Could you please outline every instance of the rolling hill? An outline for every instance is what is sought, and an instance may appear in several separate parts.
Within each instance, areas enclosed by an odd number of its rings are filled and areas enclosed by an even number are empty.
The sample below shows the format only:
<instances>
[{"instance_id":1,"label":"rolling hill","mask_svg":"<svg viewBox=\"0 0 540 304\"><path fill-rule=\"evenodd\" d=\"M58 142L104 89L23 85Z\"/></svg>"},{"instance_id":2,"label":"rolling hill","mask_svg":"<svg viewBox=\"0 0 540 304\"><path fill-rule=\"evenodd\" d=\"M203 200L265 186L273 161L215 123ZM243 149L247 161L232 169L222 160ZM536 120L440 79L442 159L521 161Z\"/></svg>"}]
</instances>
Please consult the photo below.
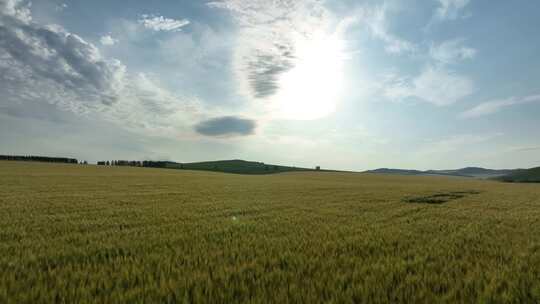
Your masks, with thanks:
<instances>
[{"instance_id":1,"label":"rolling hill","mask_svg":"<svg viewBox=\"0 0 540 304\"><path fill-rule=\"evenodd\" d=\"M540 166L535 168L524 170L518 170L508 175L496 178L498 180L506 182L530 183L540 183Z\"/></svg>"},{"instance_id":2,"label":"rolling hill","mask_svg":"<svg viewBox=\"0 0 540 304\"><path fill-rule=\"evenodd\" d=\"M429 170L423 171L417 170L397 169L393 169L383 168L369 171L365 171L365 173L386 174L409 175L439 175L448 176L467 177L487 179L488 178L494 178L503 176L511 174L520 171L518 170L500 170L488 169L477 167L467 167L459 169L451 170Z\"/></svg>"},{"instance_id":3,"label":"rolling hill","mask_svg":"<svg viewBox=\"0 0 540 304\"><path fill-rule=\"evenodd\" d=\"M477 167L467 167L462 169L452 170L430 170L426 172L434 174L450 175L471 177L480 178L490 178L507 175L515 172L518 170L511 170L505 169L501 170L493 169L489 169Z\"/></svg>"},{"instance_id":4,"label":"rolling hill","mask_svg":"<svg viewBox=\"0 0 540 304\"><path fill-rule=\"evenodd\" d=\"M288 166L275 165L271 164L266 164L262 162L247 161L238 159L236 160L228 160L212 161L188 163L164 162L157 162L161 168L175 169L194 170L210 171L240 174L268 174L288 172L299 171L316 171L315 169L303 168Z\"/></svg>"},{"instance_id":5,"label":"rolling hill","mask_svg":"<svg viewBox=\"0 0 540 304\"><path fill-rule=\"evenodd\" d=\"M422 175L426 173L424 171L414 170L400 169L382 168L381 168L373 170L365 171L365 173L386 174L403 175Z\"/></svg>"}]
</instances>

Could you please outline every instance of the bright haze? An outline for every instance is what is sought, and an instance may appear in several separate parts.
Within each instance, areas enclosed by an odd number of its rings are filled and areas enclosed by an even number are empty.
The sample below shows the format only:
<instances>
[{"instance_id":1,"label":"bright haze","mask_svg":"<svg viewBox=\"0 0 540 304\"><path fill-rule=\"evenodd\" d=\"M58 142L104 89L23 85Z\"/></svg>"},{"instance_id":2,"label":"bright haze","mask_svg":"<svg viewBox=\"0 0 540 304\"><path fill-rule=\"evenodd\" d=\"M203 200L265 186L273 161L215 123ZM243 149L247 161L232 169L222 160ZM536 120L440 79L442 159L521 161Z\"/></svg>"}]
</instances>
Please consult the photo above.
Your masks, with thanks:
<instances>
[{"instance_id":1,"label":"bright haze","mask_svg":"<svg viewBox=\"0 0 540 304\"><path fill-rule=\"evenodd\" d=\"M538 166L540 149L540 22L538 1L424 0L412 1L218 0L122 1L0 0L0 154L27 154L75 157L92 161L103 159L172 160L181 162L236 158L300 166L355 170L385 167L420 169L443 169L473 166L508 168Z\"/></svg>"}]
</instances>

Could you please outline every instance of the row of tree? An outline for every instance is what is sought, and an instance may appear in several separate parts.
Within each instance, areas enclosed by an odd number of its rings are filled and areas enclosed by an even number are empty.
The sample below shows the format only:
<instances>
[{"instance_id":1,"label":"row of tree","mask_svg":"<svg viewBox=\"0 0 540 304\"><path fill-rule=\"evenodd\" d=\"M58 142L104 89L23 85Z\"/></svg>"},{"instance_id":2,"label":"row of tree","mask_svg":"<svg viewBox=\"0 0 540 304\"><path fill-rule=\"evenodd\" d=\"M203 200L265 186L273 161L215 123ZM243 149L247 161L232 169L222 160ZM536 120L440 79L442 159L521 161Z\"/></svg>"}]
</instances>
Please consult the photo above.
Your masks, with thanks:
<instances>
[{"instance_id":1,"label":"row of tree","mask_svg":"<svg viewBox=\"0 0 540 304\"><path fill-rule=\"evenodd\" d=\"M116 160L112 160L110 161L98 161L97 164L101 166L122 166L143 167L164 168L168 167L168 164L172 163L171 162L165 161L138 161Z\"/></svg>"},{"instance_id":2,"label":"row of tree","mask_svg":"<svg viewBox=\"0 0 540 304\"><path fill-rule=\"evenodd\" d=\"M151 161L145 160L147 161L143 161L143 167L160 168L176 167L182 169L183 167L183 165L178 163L167 161Z\"/></svg>"},{"instance_id":3,"label":"row of tree","mask_svg":"<svg viewBox=\"0 0 540 304\"><path fill-rule=\"evenodd\" d=\"M173 167L177 169L183 169L183 165L181 164L168 161L159 161L147 160L143 161L135 160L105 160L97 162L98 166L113 166L136 167L159 168L171 168Z\"/></svg>"},{"instance_id":4,"label":"row of tree","mask_svg":"<svg viewBox=\"0 0 540 304\"><path fill-rule=\"evenodd\" d=\"M137 161L117 160L113 160L111 161L99 161L98 160L97 165L104 166L127 166L142 167L143 165L141 161Z\"/></svg>"},{"instance_id":5,"label":"row of tree","mask_svg":"<svg viewBox=\"0 0 540 304\"><path fill-rule=\"evenodd\" d=\"M9 155L0 155L0 160L21 161L29 161L42 162L61 163L78 164L78 160L77 159L61 157L55 157L35 156L31 156Z\"/></svg>"}]
</instances>

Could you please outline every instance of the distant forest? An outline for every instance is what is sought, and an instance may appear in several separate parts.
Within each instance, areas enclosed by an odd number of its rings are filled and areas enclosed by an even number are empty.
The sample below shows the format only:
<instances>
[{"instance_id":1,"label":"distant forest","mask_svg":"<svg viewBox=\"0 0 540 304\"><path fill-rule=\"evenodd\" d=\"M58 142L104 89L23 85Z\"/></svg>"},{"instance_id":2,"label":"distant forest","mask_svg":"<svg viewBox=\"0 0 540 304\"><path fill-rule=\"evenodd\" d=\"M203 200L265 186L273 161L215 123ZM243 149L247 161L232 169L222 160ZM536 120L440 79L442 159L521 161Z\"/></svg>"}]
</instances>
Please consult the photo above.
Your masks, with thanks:
<instances>
[{"instance_id":1,"label":"distant forest","mask_svg":"<svg viewBox=\"0 0 540 304\"><path fill-rule=\"evenodd\" d=\"M21 156L23 155L0 155L0 160L17 161L26 161L41 162L58 163L75 164L79 164L78 160L73 158L61 157L35 156L29 155ZM137 161L115 160L110 161L101 161L97 162L98 165L117 166L123 166L146 167L163 168L167 168L176 163L167 161ZM88 161L81 161L80 164L88 164Z\"/></svg>"},{"instance_id":2,"label":"distant forest","mask_svg":"<svg viewBox=\"0 0 540 304\"><path fill-rule=\"evenodd\" d=\"M10 155L0 155L0 160L22 161L48 162L53 163L61 163L74 164L78 164L78 160L77 159L61 157L56 157L34 156L30 156Z\"/></svg>"},{"instance_id":3,"label":"distant forest","mask_svg":"<svg viewBox=\"0 0 540 304\"><path fill-rule=\"evenodd\" d=\"M175 164L177 163L166 161L137 161L117 160L113 160L111 161L99 161L98 160L97 165L104 166L124 166L143 167L164 168L168 168L170 164Z\"/></svg>"},{"instance_id":4,"label":"distant forest","mask_svg":"<svg viewBox=\"0 0 540 304\"><path fill-rule=\"evenodd\" d=\"M212 161L189 163L179 163L171 161L152 161L148 160L142 161L118 160L110 160L98 161L96 165L103 166L116 166L139 167L170 169L199 170L227 173L244 174L271 174L288 172L309 171L317 171L336 172L332 170L323 170L318 166L314 168L301 168L301 167L266 164L261 162L237 160L228 160ZM89 164L85 161L80 162L76 159L58 157L30 156L0 156L0 160L27 161L78 164Z\"/></svg>"}]
</instances>

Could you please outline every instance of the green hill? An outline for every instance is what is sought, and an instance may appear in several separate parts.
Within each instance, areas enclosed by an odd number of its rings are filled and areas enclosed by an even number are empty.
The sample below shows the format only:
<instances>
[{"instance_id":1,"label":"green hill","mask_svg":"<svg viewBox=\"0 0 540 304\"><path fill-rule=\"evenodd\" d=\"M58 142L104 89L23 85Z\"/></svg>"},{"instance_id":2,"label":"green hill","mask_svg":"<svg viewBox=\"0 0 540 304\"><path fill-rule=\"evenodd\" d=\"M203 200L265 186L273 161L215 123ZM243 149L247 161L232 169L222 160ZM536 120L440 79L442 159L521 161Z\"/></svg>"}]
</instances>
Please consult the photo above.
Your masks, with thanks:
<instances>
[{"instance_id":1,"label":"green hill","mask_svg":"<svg viewBox=\"0 0 540 304\"><path fill-rule=\"evenodd\" d=\"M540 183L540 166L535 168L524 170L520 170L514 173L504 176L498 178L496 179L502 181L506 182L529 183Z\"/></svg>"},{"instance_id":2,"label":"green hill","mask_svg":"<svg viewBox=\"0 0 540 304\"><path fill-rule=\"evenodd\" d=\"M241 160L223 160L219 161L213 161L189 163L162 162L162 168L177 169L194 170L213 171L218 172L242 174L268 174L288 172L299 171L317 171L314 169L303 168L268 164L261 162L257 162Z\"/></svg>"}]
</instances>

